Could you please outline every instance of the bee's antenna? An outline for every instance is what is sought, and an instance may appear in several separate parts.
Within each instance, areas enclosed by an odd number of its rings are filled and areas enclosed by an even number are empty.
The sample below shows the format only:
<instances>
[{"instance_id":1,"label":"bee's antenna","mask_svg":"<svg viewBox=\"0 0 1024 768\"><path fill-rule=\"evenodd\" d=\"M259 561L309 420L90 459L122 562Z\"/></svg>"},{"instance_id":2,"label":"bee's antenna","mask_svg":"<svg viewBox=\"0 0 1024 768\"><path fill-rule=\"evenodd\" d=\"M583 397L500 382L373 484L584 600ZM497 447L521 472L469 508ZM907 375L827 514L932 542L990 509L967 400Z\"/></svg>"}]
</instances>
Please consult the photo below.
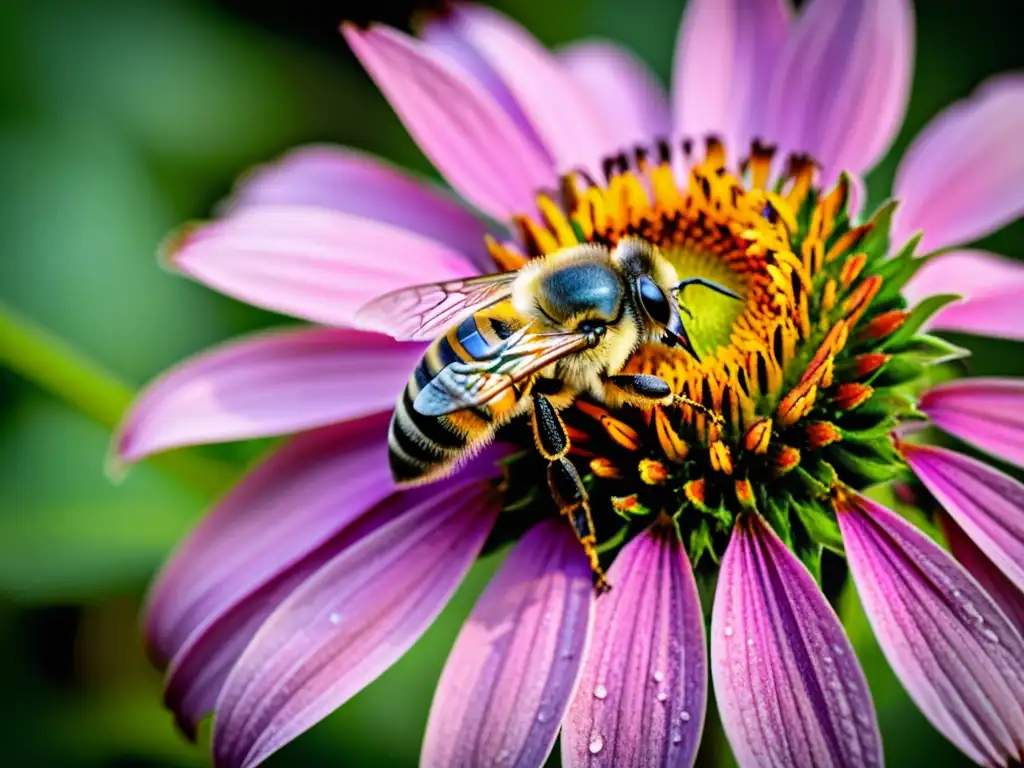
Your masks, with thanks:
<instances>
[{"instance_id":1,"label":"bee's antenna","mask_svg":"<svg viewBox=\"0 0 1024 768\"><path fill-rule=\"evenodd\" d=\"M680 292L690 285L700 285L708 288L721 294L738 300L742 300L741 296L729 289L715 282L699 277L693 277L682 280L673 287L673 291Z\"/></svg>"}]
</instances>

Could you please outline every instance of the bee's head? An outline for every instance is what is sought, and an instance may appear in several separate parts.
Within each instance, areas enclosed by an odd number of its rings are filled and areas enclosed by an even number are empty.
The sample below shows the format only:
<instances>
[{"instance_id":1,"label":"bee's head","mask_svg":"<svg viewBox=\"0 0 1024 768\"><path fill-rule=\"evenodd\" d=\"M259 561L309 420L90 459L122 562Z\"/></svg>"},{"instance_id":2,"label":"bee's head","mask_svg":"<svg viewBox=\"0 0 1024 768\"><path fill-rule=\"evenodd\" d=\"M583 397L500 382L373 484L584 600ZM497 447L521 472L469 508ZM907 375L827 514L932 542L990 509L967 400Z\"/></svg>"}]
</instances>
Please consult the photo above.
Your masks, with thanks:
<instances>
[{"instance_id":1,"label":"bee's head","mask_svg":"<svg viewBox=\"0 0 1024 768\"><path fill-rule=\"evenodd\" d=\"M696 357L683 326L677 297L674 288L677 282L677 274L672 266L653 245L639 238L629 237L620 241L611 255L612 263L622 276L622 280L630 289L630 296L637 309L637 316L644 329L644 336L646 341L660 341L669 346L681 346Z\"/></svg>"}]
</instances>

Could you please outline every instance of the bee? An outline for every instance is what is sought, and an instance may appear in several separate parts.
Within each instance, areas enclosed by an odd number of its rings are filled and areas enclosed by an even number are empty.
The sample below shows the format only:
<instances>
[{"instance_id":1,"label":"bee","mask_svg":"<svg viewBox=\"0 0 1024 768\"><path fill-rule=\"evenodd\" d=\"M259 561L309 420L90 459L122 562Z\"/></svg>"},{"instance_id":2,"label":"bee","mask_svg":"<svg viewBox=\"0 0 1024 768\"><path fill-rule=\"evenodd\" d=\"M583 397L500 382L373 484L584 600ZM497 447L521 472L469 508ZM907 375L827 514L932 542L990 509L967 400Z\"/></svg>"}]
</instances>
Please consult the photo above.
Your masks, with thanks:
<instances>
[{"instance_id":1,"label":"bee","mask_svg":"<svg viewBox=\"0 0 1024 768\"><path fill-rule=\"evenodd\" d=\"M697 354L683 326L677 292L696 283L738 299L734 292L700 277L679 281L676 271L654 246L638 238L625 238L612 250L593 243L567 248L533 260L518 271L407 288L382 296L359 311L357 321L362 328L380 331L400 340L434 340L413 372L392 416L388 440L390 468L399 485L416 485L446 476L489 442L500 428L516 418L529 416L537 449L548 463L547 482L554 501L573 526L590 559L600 584L604 584L595 549L596 539L587 495L580 475L568 457L570 439L560 413L584 393L612 407L628 404L646 408L678 402L705 409L673 393L667 381L652 375L620 373L643 342L679 346L696 358Z\"/></svg>"}]
</instances>

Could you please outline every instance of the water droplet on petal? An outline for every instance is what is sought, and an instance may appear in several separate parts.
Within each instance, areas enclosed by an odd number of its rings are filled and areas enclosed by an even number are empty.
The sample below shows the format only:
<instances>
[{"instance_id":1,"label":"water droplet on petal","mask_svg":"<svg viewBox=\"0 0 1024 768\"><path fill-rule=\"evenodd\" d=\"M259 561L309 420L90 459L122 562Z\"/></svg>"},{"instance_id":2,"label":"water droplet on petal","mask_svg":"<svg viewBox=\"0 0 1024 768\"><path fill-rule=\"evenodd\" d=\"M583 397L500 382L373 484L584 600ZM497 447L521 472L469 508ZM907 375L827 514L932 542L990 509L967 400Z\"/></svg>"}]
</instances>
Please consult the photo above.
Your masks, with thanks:
<instances>
[{"instance_id":1,"label":"water droplet on petal","mask_svg":"<svg viewBox=\"0 0 1024 768\"><path fill-rule=\"evenodd\" d=\"M662 682L664 678L664 674L661 670L653 672L653 679L658 682Z\"/></svg>"},{"instance_id":2,"label":"water droplet on petal","mask_svg":"<svg viewBox=\"0 0 1024 768\"><path fill-rule=\"evenodd\" d=\"M606 698L608 694L607 688L603 685L599 685L594 688L593 694L596 698L602 700Z\"/></svg>"},{"instance_id":3,"label":"water droplet on petal","mask_svg":"<svg viewBox=\"0 0 1024 768\"><path fill-rule=\"evenodd\" d=\"M509 751L506 749L502 749L495 758L494 763L496 764L500 764L507 761L510 755Z\"/></svg>"},{"instance_id":4,"label":"water droplet on petal","mask_svg":"<svg viewBox=\"0 0 1024 768\"><path fill-rule=\"evenodd\" d=\"M549 716L544 710L540 710L537 715L537 722L543 723L547 721Z\"/></svg>"},{"instance_id":5,"label":"water droplet on petal","mask_svg":"<svg viewBox=\"0 0 1024 768\"><path fill-rule=\"evenodd\" d=\"M734 632L733 628L731 625L727 625L724 630L724 636L729 637L733 636Z\"/></svg>"},{"instance_id":6,"label":"water droplet on petal","mask_svg":"<svg viewBox=\"0 0 1024 768\"><path fill-rule=\"evenodd\" d=\"M747 645L748 647L752 647L756 644L753 638L751 638L747 640Z\"/></svg>"},{"instance_id":7,"label":"water droplet on petal","mask_svg":"<svg viewBox=\"0 0 1024 768\"><path fill-rule=\"evenodd\" d=\"M995 643L999 643L999 638L995 632L989 628L985 627L980 630L983 637L990 642Z\"/></svg>"},{"instance_id":8,"label":"water droplet on petal","mask_svg":"<svg viewBox=\"0 0 1024 768\"><path fill-rule=\"evenodd\" d=\"M340 624L342 618L340 613L336 612L332 612L329 616L329 620L331 624L336 626Z\"/></svg>"},{"instance_id":9,"label":"water droplet on petal","mask_svg":"<svg viewBox=\"0 0 1024 768\"><path fill-rule=\"evenodd\" d=\"M596 755L602 750L604 745L603 738L598 734L593 734L590 739L588 747L590 753Z\"/></svg>"},{"instance_id":10,"label":"water droplet on petal","mask_svg":"<svg viewBox=\"0 0 1024 768\"><path fill-rule=\"evenodd\" d=\"M664 702L668 699L668 694L663 690L659 690L656 697L659 702Z\"/></svg>"},{"instance_id":11,"label":"water droplet on petal","mask_svg":"<svg viewBox=\"0 0 1024 768\"><path fill-rule=\"evenodd\" d=\"M684 710L680 713L679 717L682 722L689 722L691 718L690 712Z\"/></svg>"},{"instance_id":12,"label":"water droplet on petal","mask_svg":"<svg viewBox=\"0 0 1024 768\"><path fill-rule=\"evenodd\" d=\"M671 739L673 744L679 744L682 740L682 735L679 730L673 729Z\"/></svg>"}]
</instances>

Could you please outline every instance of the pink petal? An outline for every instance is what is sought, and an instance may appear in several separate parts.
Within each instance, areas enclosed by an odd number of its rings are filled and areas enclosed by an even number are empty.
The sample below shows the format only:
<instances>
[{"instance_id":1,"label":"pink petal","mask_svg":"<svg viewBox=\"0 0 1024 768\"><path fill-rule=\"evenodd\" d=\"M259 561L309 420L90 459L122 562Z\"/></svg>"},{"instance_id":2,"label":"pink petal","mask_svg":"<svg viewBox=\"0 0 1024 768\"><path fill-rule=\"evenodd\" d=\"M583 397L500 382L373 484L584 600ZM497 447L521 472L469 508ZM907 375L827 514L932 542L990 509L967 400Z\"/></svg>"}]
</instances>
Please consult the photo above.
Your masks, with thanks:
<instances>
[{"instance_id":1,"label":"pink petal","mask_svg":"<svg viewBox=\"0 0 1024 768\"><path fill-rule=\"evenodd\" d=\"M920 248L923 253L978 239L1019 217L1024 211L1024 145L1020 140L1024 127L1024 76L1017 74L999 77L984 84L970 97L947 108L925 127L904 155L895 175L894 194L903 202L894 220L893 235L896 242L902 242L918 231L925 232Z\"/></svg>"},{"instance_id":2,"label":"pink petal","mask_svg":"<svg viewBox=\"0 0 1024 768\"><path fill-rule=\"evenodd\" d=\"M904 294L912 304L929 296L942 293L952 293L964 296L964 300L946 306L928 322L928 327L939 330L949 330L1019 340L1024 340L1024 312L1021 308L1019 298L1024 287L1024 265L1014 260L981 251L953 251L930 258L907 285Z\"/></svg>"},{"instance_id":3,"label":"pink petal","mask_svg":"<svg viewBox=\"0 0 1024 768\"><path fill-rule=\"evenodd\" d=\"M176 655L193 631L301 559L394 491L387 460L388 415L383 414L355 422L347 422L297 436L253 471L207 514L165 565L149 595L146 616L146 637L153 656L163 664Z\"/></svg>"},{"instance_id":4,"label":"pink petal","mask_svg":"<svg viewBox=\"0 0 1024 768\"><path fill-rule=\"evenodd\" d=\"M959 563L976 579L981 587L988 593L1004 612L1019 632L1024 633L1024 594L1006 576L999 567L982 552L966 533L949 518L943 515L941 522L950 550Z\"/></svg>"},{"instance_id":5,"label":"pink petal","mask_svg":"<svg viewBox=\"0 0 1024 768\"><path fill-rule=\"evenodd\" d=\"M532 123L508 86L484 56L466 39L452 22L452 16L446 12L428 16L418 34L432 49L441 53L453 60L480 85L501 108L505 114L553 168L554 162Z\"/></svg>"},{"instance_id":6,"label":"pink petal","mask_svg":"<svg viewBox=\"0 0 1024 768\"><path fill-rule=\"evenodd\" d=\"M588 95L601 114L613 147L625 148L640 144L648 146L656 139L670 137L671 123L665 91L649 68L630 51L611 42L590 41L573 44L559 52L559 58L571 77Z\"/></svg>"},{"instance_id":7,"label":"pink petal","mask_svg":"<svg viewBox=\"0 0 1024 768\"><path fill-rule=\"evenodd\" d=\"M1024 467L1024 379L975 378L949 381L934 387L922 397L919 407L941 429L998 458Z\"/></svg>"},{"instance_id":8,"label":"pink petal","mask_svg":"<svg viewBox=\"0 0 1024 768\"><path fill-rule=\"evenodd\" d=\"M356 312L374 297L408 285L474 275L479 271L463 256L442 245L393 226L324 209L301 207L261 207L242 210L236 215L188 230L176 237L168 260L176 269L228 295L265 308L328 325L351 326Z\"/></svg>"},{"instance_id":9,"label":"pink petal","mask_svg":"<svg viewBox=\"0 0 1024 768\"><path fill-rule=\"evenodd\" d=\"M484 57L510 89L554 158L557 171L562 172L582 166L596 174L601 172L601 159L622 149L616 145L600 111L586 90L579 86L562 64L525 29L509 18L492 9L481 6L468 5L451 12L450 21L453 29Z\"/></svg>"},{"instance_id":10,"label":"pink petal","mask_svg":"<svg viewBox=\"0 0 1024 768\"><path fill-rule=\"evenodd\" d=\"M763 134L763 123L770 84L785 43L790 13L785 0L692 0L686 7L676 46L673 80L673 102L676 133L693 137L715 134L724 139L732 161L746 156L751 140Z\"/></svg>"},{"instance_id":11,"label":"pink petal","mask_svg":"<svg viewBox=\"0 0 1024 768\"><path fill-rule=\"evenodd\" d=\"M870 622L885 656L910 695L932 724L971 759L984 765L1004 765L1024 755L1024 641L1011 622L971 576L943 549L894 513L864 497L850 495L841 506L838 516L850 570Z\"/></svg>"},{"instance_id":12,"label":"pink petal","mask_svg":"<svg viewBox=\"0 0 1024 768\"><path fill-rule=\"evenodd\" d=\"M808 766L880 766L883 759L877 721L866 680L840 622L809 572L760 518L752 514L737 524L721 564L711 623L712 673L723 725L739 765Z\"/></svg>"},{"instance_id":13,"label":"pink petal","mask_svg":"<svg viewBox=\"0 0 1024 768\"><path fill-rule=\"evenodd\" d=\"M945 449L929 446L904 444L903 454L917 476L953 519L1018 588L1024 590L1024 486L1011 477L976 460Z\"/></svg>"},{"instance_id":14,"label":"pink petal","mask_svg":"<svg viewBox=\"0 0 1024 768\"><path fill-rule=\"evenodd\" d=\"M541 766L548 756L573 693L582 664L590 628L593 589L589 562L566 521L554 518L536 526L517 544L479 601L459 635L443 671L432 705L420 765L424 767L479 766L503 763L521 766Z\"/></svg>"},{"instance_id":15,"label":"pink petal","mask_svg":"<svg viewBox=\"0 0 1024 768\"><path fill-rule=\"evenodd\" d=\"M345 147L307 146L290 152L272 163L258 167L241 179L229 204L231 211L258 206L301 206L320 207L382 222L421 235L463 254L486 254L484 237L488 230L487 225L457 200L451 193L369 154Z\"/></svg>"},{"instance_id":16,"label":"pink petal","mask_svg":"<svg viewBox=\"0 0 1024 768\"><path fill-rule=\"evenodd\" d=\"M375 679L407 651L441 611L480 552L500 508L500 501L492 489L456 494L444 504L423 504L396 518L341 553L302 585L266 620L229 675L217 704L213 740L215 763L219 766L254 766L330 713Z\"/></svg>"},{"instance_id":17,"label":"pink petal","mask_svg":"<svg viewBox=\"0 0 1024 768\"><path fill-rule=\"evenodd\" d=\"M700 742L707 699L707 664L703 613L689 561L673 530L652 528L634 539L618 554L608 574L613 589L598 600L593 643L587 657L581 681L563 728L562 759L564 766L692 766Z\"/></svg>"},{"instance_id":18,"label":"pink petal","mask_svg":"<svg viewBox=\"0 0 1024 768\"><path fill-rule=\"evenodd\" d=\"M909 0L814 0L792 25L772 83L766 120L768 139L779 142L784 150L809 153L823 165L823 180L829 184L841 170L862 175L884 155L901 125L908 100L914 55L914 22Z\"/></svg>"},{"instance_id":19,"label":"pink petal","mask_svg":"<svg viewBox=\"0 0 1024 768\"><path fill-rule=\"evenodd\" d=\"M431 49L427 44L385 27L376 27L363 31L347 24L342 30L354 52L374 79L422 150L458 192L482 210L500 219L506 219L513 214L533 210L536 191L554 184L555 175L547 159L484 89L448 57Z\"/></svg>"},{"instance_id":20,"label":"pink petal","mask_svg":"<svg viewBox=\"0 0 1024 768\"><path fill-rule=\"evenodd\" d=\"M353 547L389 522L423 505L435 509L451 501L458 494L470 492L479 479L471 474L468 479L462 475L425 488L395 493L305 556L267 581L222 612L213 616L193 633L175 656L168 671L165 692L165 705L173 711L181 729L194 740L199 722L214 709L215 703L232 668L246 647L266 620L292 593L325 565L343 552Z\"/></svg>"},{"instance_id":21,"label":"pink petal","mask_svg":"<svg viewBox=\"0 0 1024 768\"><path fill-rule=\"evenodd\" d=\"M117 448L120 459L136 462L147 455L175 447L286 434L391 410L423 351L423 345L397 343L376 334L321 328L306 328L254 335L219 347L179 364L147 387L137 398L118 431Z\"/></svg>"}]
</instances>

